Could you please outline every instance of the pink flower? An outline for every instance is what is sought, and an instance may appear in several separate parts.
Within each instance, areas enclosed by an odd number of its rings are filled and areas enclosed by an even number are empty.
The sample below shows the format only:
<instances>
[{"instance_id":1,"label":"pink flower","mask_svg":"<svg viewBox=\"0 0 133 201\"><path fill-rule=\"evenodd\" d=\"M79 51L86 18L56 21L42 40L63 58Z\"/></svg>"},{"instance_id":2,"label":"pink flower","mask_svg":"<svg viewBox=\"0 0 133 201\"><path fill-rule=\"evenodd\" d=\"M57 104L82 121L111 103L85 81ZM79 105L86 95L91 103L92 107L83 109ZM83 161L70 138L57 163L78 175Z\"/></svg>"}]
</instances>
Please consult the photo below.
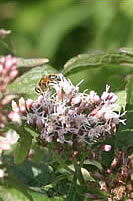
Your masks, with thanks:
<instances>
[{"instance_id":1,"label":"pink flower","mask_svg":"<svg viewBox=\"0 0 133 201\"><path fill-rule=\"evenodd\" d=\"M91 91L90 94L80 93L79 89L79 85L82 81L78 85L74 86L71 81L66 79L62 74L59 74L59 82L51 83L51 87L56 90L53 95L50 89L48 90L35 101L29 100L25 101L22 97L19 101L19 106L13 101L12 107L14 112L18 114L18 121L19 123L19 118L29 124L33 127L37 129L40 134L40 139L49 143L53 141L62 144L66 143L71 145L75 142L79 143L88 144L96 142L100 137L105 138L114 134L117 124L126 122L125 120L121 120L121 115L117 111L119 110L119 106L114 102L118 99L115 94L109 91L109 86L106 86L106 90L100 98L95 91ZM110 145L105 145L104 150L107 151L111 149Z\"/></svg>"}]
</instances>

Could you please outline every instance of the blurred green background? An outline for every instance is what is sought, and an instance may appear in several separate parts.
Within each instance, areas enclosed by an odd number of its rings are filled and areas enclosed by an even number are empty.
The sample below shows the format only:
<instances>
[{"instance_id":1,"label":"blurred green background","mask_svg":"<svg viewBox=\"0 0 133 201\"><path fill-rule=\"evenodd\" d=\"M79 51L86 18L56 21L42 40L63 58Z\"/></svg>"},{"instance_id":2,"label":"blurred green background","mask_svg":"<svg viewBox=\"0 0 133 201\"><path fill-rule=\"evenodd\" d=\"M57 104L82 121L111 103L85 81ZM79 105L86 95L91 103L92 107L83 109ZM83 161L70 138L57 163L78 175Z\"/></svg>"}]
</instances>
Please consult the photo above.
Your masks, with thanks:
<instances>
[{"instance_id":1,"label":"blurred green background","mask_svg":"<svg viewBox=\"0 0 133 201\"><path fill-rule=\"evenodd\" d=\"M0 27L12 31L11 35L4 40L8 42L9 46L8 48L4 47L2 42L0 46L0 54L4 54L11 53L11 51L18 56L25 57L47 57L50 59L50 63L57 69L61 69L66 61L70 58L80 53L86 53L92 51L99 50L116 49L120 47L133 47L133 0L116 0L118 1L110 0L60 0L43 0L34 1L36 0L24 1L20 0L16 1L0 0Z\"/></svg>"}]
</instances>

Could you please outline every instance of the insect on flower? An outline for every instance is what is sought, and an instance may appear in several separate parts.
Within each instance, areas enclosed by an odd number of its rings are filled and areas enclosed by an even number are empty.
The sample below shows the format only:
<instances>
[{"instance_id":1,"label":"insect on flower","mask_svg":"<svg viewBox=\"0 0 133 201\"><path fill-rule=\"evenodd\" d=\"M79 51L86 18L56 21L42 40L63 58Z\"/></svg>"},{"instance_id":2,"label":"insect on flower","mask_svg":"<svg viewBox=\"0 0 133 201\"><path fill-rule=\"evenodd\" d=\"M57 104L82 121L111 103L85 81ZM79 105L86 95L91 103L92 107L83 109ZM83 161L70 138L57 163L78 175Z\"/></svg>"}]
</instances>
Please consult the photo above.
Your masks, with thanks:
<instances>
[{"instance_id":1,"label":"insect on flower","mask_svg":"<svg viewBox=\"0 0 133 201\"><path fill-rule=\"evenodd\" d=\"M59 76L56 74L48 74L50 75L46 75L40 79L35 88L35 90L38 94L42 95L48 88L50 83L54 82L58 82L59 80Z\"/></svg>"}]
</instances>

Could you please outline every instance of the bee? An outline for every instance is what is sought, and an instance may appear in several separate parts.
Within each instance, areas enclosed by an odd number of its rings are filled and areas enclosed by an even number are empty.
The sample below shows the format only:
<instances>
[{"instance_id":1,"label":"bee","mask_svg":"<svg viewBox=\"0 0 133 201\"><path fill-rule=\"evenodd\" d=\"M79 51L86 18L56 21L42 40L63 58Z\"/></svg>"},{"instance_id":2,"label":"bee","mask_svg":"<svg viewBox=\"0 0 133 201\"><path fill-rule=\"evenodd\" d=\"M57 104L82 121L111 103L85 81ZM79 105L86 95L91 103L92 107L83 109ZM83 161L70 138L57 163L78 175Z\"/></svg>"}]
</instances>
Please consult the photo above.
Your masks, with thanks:
<instances>
[{"instance_id":1,"label":"bee","mask_svg":"<svg viewBox=\"0 0 133 201\"><path fill-rule=\"evenodd\" d=\"M57 74L48 74L50 75L46 75L40 79L35 88L35 90L38 94L42 95L48 88L50 83L55 82L53 81L58 81L58 79L59 79Z\"/></svg>"}]
</instances>

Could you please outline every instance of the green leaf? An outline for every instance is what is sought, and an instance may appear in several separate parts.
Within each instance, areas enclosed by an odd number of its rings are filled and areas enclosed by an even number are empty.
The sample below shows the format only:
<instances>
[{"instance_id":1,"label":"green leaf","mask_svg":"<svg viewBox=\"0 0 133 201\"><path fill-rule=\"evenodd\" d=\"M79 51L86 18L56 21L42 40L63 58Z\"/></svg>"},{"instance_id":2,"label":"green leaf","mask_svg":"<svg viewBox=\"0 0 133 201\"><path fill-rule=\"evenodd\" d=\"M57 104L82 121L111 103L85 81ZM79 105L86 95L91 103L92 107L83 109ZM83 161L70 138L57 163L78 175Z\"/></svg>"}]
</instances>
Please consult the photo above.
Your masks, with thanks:
<instances>
[{"instance_id":1,"label":"green leaf","mask_svg":"<svg viewBox=\"0 0 133 201\"><path fill-rule=\"evenodd\" d=\"M14 159L16 164L18 164L22 163L27 156L30 150L31 145L32 141L32 137L29 132L25 131L27 130L23 128L21 128L20 132L17 134L20 134L20 137L17 143L15 154L15 159Z\"/></svg>"},{"instance_id":2,"label":"green leaf","mask_svg":"<svg viewBox=\"0 0 133 201\"><path fill-rule=\"evenodd\" d=\"M6 190L8 189L6 188L7 186L8 188L9 198L10 196L10 192L11 194L11 198L12 196L12 191L16 191L15 195L13 200L17 200L17 197L20 196L20 201L22 197L23 198L22 200L27 197L29 199L27 200L33 201L32 197L29 193L27 188L26 185L25 186L23 182L21 182L21 181L12 170L10 164L9 164L7 168L8 173L8 177L6 178L5 183L8 185L5 187ZM0 194L1 196L1 192ZM22 194L23 192L23 196ZM16 189L13 189L14 188ZM7 197L8 199L8 196Z\"/></svg>"},{"instance_id":3,"label":"green leaf","mask_svg":"<svg viewBox=\"0 0 133 201\"><path fill-rule=\"evenodd\" d=\"M126 102L127 94L125 89L117 92L116 91L117 98L118 96L117 104L120 105L121 108L125 108L126 106Z\"/></svg>"},{"instance_id":4,"label":"green leaf","mask_svg":"<svg viewBox=\"0 0 133 201\"><path fill-rule=\"evenodd\" d=\"M73 71L77 71L88 68L95 68L102 67L106 65L110 66L118 64L121 65L129 66L128 65L133 67L133 51L128 51L128 49L121 48L120 50L104 52L96 52L88 54L81 54L69 60L64 66L64 74L67 74L72 72Z\"/></svg>"},{"instance_id":5,"label":"green leaf","mask_svg":"<svg viewBox=\"0 0 133 201\"><path fill-rule=\"evenodd\" d=\"M48 62L48 59L46 58L29 58L31 59L27 58L17 58L17 68L23 67L27 67L31 68L34 67L41 66Z\"/></svg>"},{"instance_id":6,"label":"green leaf","mask_svg":"<svg viewBox=\"0 0 133 201\"><path fill-rule=\"evenodd\" d=\"M127 102L129 105L133 105L133 78L130 78L127 86Z\"/></svg>"},{"instance_id":7,"label":"green leaf","mask_svg":"<svg viewBox=\"0 0 133 201\"><path fill-rule=\"evenodd\" d=\"M69 60L64 66L64 74L66 74L73 70L80 70L81 66L82 68L81 70L86 67L96 67L96 68L102 65L101 64L100 58L102 58L103 54L96 55L94 54L81 54ZM99 60L98 58L99 56Z\"/></svg>"},{"instance_id":8,"label":"green leaf","mask_svg":"<svg viewBox=\"0 0 133 201\"><path fill-rule=\"evenodd\" d=\"M45 164L46 163L41 160L36 162L31 161L33 160L26 159L24 162L19 165L15 165L15 164L10 162L10 167L19 180L24 184L33 190L39 192L45 193L43 190L45 186L50 185L55 181L55 176L53 170L53 169L49 164L49 166Z\"/></svg>"},{"instance_id":9,"label":"green leaf","mask_svg":"<svg viewBox=\"0 0 133 201\"><path fill-rule=\"evenodd\" d=\"M88 160L90 159L84 161L85 166L86 165L91 165L97 167L101 172L103 169L102 165L97 161L95 160Z\"/></svg>"},{"instance_id":10,"label":"green leaf","mask_svg":"<svg viewBox=\"0 0 133 201\"><path fill-rule=\"evenodd\" d=\"M0 200L3 201L19 201L17 200L22 201L34 201L31 196L31 195L28 194L28 196L24 194L19 190L14 188L12 188L1 186L0 189Z\"/></svg>"},{"instance_id":11,"label":"green leaf","mask_svg":"<svg viewBox=\"0 0 133 201\"><path fill-rule=\"evenodd\" d=\"M13 82L9 85L9 89L8 87L10 93L21 94L27 95L25 96L27 97L34 98L38 97L37 96L35 92L35 87L40 78L44 76L45 75L53 73L57 73L57 72L54 68L49 65L43 65L42 67L38 67L34 68L29 71L25 73L21 76L19 77Z\"/></svg>"},{"instance_id":12,"label":"green leaf","mask_svg":"<svg viewBox=\"0 0 133 201\"><path fill-rule=\"evenodd\" d=\"M95 179L91 176L90 175L89 171L87 169L83 168L81 168L81 172L83 176L85 182L89 181L94 182L95 182Z\"/></svg>"},{"instance_id":13,"label":"green leaf","mask_svg":"<svg viewBox=\"0 0 133 201\"><path fill-rule=\"evenodd\" d=\"M106 84L111 85L110 90L118 95L118 99L117 103L120 104L121 107L125 108L126 102L126 92L125 87L129 76L128 75L133 73L133 53L131 50L127 49L124 48L119 50L107 52L97 52L89 54L85 54L75 57L71 59L65 64L65 68L63 72L64 72L65 76L72 80L73 84L76 84L83 80L83 82L80 86L80 91L85 91L83 90L88 89L88 94L90 90L95 90L100 96L105 89L106 85Z\"/></svg>"},{"instance_id":14,"label":"green leaf","mask_svg":"<svg viewBox=\"0 0 133 201\"><path fill-rule=\"evenodd\" d=\"M53 169L51 166L47 165L46 164L43 160L38 161L37 163L27 159L21 164L16 166L13 161L12 158L7 156L8 164L8 174L9 174L6 181L6 184L12 188L15 188L22 192L26 197L25 197L20 193L19 195L21 196L20 199L17 196L18 200L21 200L21 197L24 197L24 201L29 201L25 198L31 198L32 195L34 201L39 201L43 200L50 201L62 201L64 200L60 197L56 197L48 198L48 196L46 194L45 188L47 189L48 185L50 188L50 185L53 186L53 182L54 184L56 178L54 174ZM31 189L32 191L28 190ZM9 190L10 192L10 187ZM59 188L58 191L59 193Z\"/></svg>"},{"instance_id":15,"label":"green leaf","mask_svg":"<svg viewBox=\"0 0 133 201\"><path fill-rule=\"evenodd\" d=\"M126 108L127 112L126 119L127 119L125 127L124 125L120 125L118 132L116 135L116 147L119 147L121 149L126 149L133 146L133 122L132 124L133 120L133 78L131 78L128 83L127 88L127 103Z\"/></svg>"},{"instance_id":16,"label":"green leaf","mask_svg":"<svg viewBox=\"0 0 133 201\"><path fill-rule=\"evenodd\" d=\"M38 192L28 191L29 193L29 197L27 196L17 189L13 188L9 188L8 186L8 188L1 186L0 189L0 200L3 201L30 201L28 200L33 201L63 201L64 199L60 197L54 197L50 198L46 195ZM32 195L33 199L31 197Z\"/></svg>"}]
</instances>

